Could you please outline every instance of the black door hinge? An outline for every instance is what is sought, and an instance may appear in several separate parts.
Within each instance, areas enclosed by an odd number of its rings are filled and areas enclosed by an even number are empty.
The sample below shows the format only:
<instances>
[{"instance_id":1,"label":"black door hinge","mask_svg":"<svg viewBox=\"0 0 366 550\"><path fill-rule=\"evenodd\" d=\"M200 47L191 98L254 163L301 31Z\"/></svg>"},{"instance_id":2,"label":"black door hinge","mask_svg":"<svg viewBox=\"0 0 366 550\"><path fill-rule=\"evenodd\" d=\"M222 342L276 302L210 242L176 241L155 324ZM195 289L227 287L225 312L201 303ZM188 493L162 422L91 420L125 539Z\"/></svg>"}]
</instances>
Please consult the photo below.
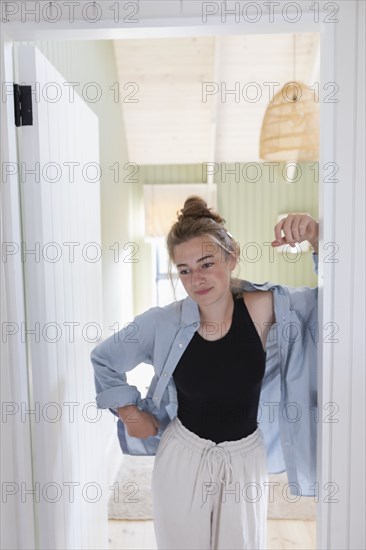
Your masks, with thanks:
<instances>
[{"instance_id":1,"label":"black door hinge","mask_svg":"<svg viewBox=\"0 0 366 550\"><path fill-rule=\"evenodd\" d=\"M33 125L32 98L31 86L23 85L19 85L14 83L14 104L15 124L17 127L29 125Z\"/></svg>"}]
</instances>

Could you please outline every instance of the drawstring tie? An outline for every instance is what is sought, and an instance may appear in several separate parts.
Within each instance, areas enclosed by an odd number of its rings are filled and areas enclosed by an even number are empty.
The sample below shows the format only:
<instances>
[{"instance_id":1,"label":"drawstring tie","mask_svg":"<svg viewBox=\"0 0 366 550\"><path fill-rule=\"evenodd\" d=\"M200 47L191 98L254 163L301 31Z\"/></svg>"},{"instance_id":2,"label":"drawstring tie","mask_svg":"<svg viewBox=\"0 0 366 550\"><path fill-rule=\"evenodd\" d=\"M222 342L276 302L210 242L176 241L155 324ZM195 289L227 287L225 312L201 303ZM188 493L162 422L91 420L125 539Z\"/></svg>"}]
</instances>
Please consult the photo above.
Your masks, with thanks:
<instances>
[{"instance_id":1,"label":"drawstring tie","mask_svg":"<svg viewBox=\"0 0 366 550\"><path fill-rule=\"evenodd\" d=\"M233 482L233 470L231 462L230 454L223 447L217 446L212 446L207 450L205 458L205 464L207 461L207 464L211 478L211 481L214 482L213 471L215 459L221 458L225 465L224 474L224 478L220 477L220 481L224 483L226 481L230 484ZM229 481L226 480L230 479Z\"/></svg>"}]
</instances>

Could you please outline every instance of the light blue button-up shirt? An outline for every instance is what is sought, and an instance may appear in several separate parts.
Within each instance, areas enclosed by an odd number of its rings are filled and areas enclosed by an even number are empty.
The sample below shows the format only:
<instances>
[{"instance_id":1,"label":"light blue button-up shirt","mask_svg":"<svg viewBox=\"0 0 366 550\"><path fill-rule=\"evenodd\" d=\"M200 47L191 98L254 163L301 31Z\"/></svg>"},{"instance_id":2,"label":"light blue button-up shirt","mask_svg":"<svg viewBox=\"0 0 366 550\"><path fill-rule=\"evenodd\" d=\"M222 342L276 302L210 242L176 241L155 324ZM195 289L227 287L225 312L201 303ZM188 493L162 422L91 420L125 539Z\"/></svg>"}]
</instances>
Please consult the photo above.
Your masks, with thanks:
<instances>
[{"instance_id":1,"label":"light blue button-up shirt","mask_svg":"<svg viewBox=\"0 0 366 550\"><path fill-rule=\"evenodd\" d=\"M302 287L296 288L270 283L256 284L241 280L241 291L273 291L275 322L268 334L266 345L266 366L259 399L258 422L266 443L268 472L273 473L287 472L290 494L315 497L317 422L317 312L317 288ZM163 432L169 423L177 414L178 407L177 392L172 374L187 346L200 324L199 305L189 296L164 307L154 307L137 316L119 332L103 341L92 350L91 357L94 373L97 408L109 408L118 417L117 408L132 403L156 416L160 422L158 434L144 439L129 436L121 420L117 421L118 437L123 453L133 455L155 455ZM153 364L154 372L146 397L142 398L137 388L127 383L126 373L141 363ZM313 254L315 270L317 272L318 254Z\"/></svg>"}]
</instances>

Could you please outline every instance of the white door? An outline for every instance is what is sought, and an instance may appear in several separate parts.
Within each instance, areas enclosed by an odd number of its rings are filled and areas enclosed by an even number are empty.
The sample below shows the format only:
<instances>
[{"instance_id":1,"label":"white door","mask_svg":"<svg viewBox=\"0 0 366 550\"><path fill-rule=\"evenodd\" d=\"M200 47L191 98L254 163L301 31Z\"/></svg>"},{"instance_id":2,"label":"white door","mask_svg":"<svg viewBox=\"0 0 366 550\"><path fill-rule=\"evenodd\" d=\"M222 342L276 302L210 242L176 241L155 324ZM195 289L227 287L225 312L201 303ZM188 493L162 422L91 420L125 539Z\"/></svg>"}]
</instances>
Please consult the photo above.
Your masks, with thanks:
<instances>
[{"instance_id":1,"label":"white door","mask_svg":"<svg viewBox=\"0 0 366 550\"><path fill-rule=\"evenodd\" d=\"M30 415L25 410L24 419L31 426L33 486L34 493L36 544L38 548L66 549L105 548L107 541L107 521L104 471L101 462L104 451L95 445L101 435L102 427L94 404L95 390L89 354L101 335L101 244L98 121L97 117L78 95L64 85L65 79L34 46L19 46L16 56L19 82L32 86L33 126L21 126L17 131L18 137L22 232L22 256L24 267L26 318L23 335L27 343Z\"/></svg>"}]
</instances>

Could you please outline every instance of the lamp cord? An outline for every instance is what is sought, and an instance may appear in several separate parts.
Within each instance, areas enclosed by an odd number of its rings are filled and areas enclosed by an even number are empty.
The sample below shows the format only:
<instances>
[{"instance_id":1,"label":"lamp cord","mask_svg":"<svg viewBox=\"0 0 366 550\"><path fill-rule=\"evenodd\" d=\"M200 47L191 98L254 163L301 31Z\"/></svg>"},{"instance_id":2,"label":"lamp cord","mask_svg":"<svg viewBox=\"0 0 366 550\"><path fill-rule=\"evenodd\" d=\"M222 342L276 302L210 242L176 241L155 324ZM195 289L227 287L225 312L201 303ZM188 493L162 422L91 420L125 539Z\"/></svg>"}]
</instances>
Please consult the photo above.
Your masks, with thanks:
<instances>
[{"instance_id":1,"label":"lamp cord","mask_svg":"<svg viewBox=\"0 0 366 550\"><path fill-rule=\"evenodd\" d=\"M295 84L296 80L296 33L294 33L293 36L293 81ZM296 102L297 100L297 96L296 92L297 88L296 86L293 86L294 90L293 95L293 101Z\"/></svg>"}]
</instances>

